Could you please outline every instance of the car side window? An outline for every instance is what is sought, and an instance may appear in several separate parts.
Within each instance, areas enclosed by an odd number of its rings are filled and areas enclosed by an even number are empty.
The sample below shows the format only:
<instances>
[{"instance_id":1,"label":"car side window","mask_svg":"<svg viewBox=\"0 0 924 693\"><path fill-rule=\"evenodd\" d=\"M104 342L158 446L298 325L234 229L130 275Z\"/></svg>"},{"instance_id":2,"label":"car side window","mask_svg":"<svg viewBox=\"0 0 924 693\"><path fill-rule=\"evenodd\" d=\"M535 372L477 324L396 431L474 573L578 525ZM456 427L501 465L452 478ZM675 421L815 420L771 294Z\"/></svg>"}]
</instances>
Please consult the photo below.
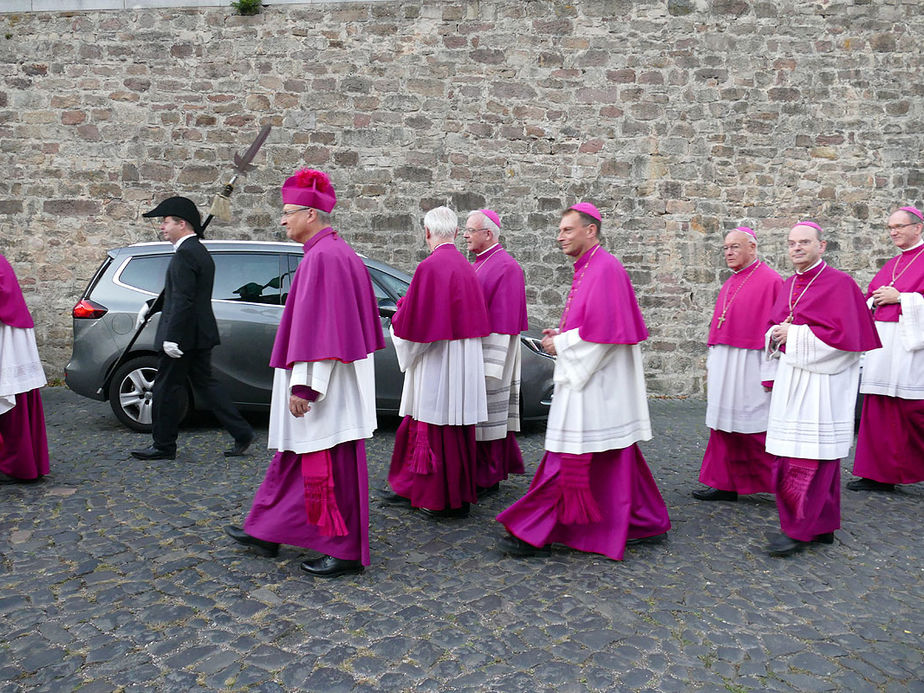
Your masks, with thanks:
<instances>
[{"instance_id":1,"label":"car side window","mask_svg":"<svg viewBox=\"0 0 924 693\"><path fill-rule=\"evenodd\" d=\"M215 275L212 296L212 300L220 300L277 305L281 304L280 286L283 280L280 274L280 256L275 253L222 253L213 251L212 255L215 265Z\"/></svg>"},{"instance_id":2,"label":"car side window","mask_svg":"<svg viewBox=\"0 0 924 693\"><path fill-rule=\"evenodd\" d=\"M172 253L168 255L158 255L138 256L133 258L123 267L116 280L125 285L145 291L156 294L163 290L167 268L172 257Z\"/></svg>"},{"instance_id":3,"label":"car side window","mask_svg":"<svg viewBox=\"0 0 924 693\"><path fill-rule=\"evenodd\" d=\"M375 289L377 299L381 300L383 298L388 297L396 300L405 295L409 285L405 281L381 271L375 268L367 266L371 278Z\"/></svg>"}]
</instances>

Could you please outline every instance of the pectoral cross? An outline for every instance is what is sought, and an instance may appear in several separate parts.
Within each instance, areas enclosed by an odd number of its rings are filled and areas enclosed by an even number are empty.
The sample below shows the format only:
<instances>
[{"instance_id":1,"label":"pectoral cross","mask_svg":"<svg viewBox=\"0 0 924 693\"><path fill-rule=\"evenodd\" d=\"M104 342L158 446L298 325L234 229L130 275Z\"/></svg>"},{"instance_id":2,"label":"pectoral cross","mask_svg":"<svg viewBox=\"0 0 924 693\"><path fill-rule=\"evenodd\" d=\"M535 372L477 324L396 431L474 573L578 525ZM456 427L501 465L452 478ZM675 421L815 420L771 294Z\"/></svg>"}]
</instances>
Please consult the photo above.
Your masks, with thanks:
<instances>
[{"instance_id":1,"label":"pectoral cross","mask_svg":"<svg viewBox=\"0 0 924 693\"><path fill-rule=\"evenodd\" d=\"M721 315L718 320L717 328L721 328L725 320L726 319L724 315Z\"/></svg>"}]
</instances>

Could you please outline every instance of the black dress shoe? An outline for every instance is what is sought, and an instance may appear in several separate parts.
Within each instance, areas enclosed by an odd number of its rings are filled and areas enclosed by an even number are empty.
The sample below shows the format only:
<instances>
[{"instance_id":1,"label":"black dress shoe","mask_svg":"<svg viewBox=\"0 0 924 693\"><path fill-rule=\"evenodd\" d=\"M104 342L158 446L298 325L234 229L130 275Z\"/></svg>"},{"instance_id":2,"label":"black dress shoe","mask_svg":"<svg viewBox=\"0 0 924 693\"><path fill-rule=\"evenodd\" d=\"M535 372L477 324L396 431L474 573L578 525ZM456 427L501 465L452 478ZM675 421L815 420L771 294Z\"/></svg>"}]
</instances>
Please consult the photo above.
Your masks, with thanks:
<instances>
[{"instance_id":1,"label":"black dress shoe","mask_svg":"<svg viewBox=\"0 0 924 693\"><path fill-rule=\"evenodd\" d=\"M153 446L148 448L137 450L132 450L131 454L134 458L144 460L159 460L163 459L168 460L176 460L176 454L175 450L171 451Z\"/></svg>"},{"instance_id":2,"label":"black dress shoe","mask_svg":"<svg viewBox=\"0 0 924 693\"><path fill-rule=\"evenodd\" d=\"M667 538L667 532L660 534L651 536L627 539L626 546L630 546L646 544L660 544Z\"/></svg>"},{"instance_id":3,"label":"black dress shoe","mask_svg":"<svg viewBox=\"0 0 924 693\"><path fill-rule=\"evenodd\" d=\"M224 527L225 533L239 543L254 548L262 555L270 557L274 557L278 555L279 547L278 543L266 541L252 536L239 527L229 525Z\"/></svg>"},{"instance_id":4,"label":"black dress shoe","mask_svg":"<svg viewBox=\"0 0 924 693\"><path fill-rule=\"evenodd\" d=\"M448 508L440 510L433 510L425 508L419 508L420 513L429 519L437 520L444 519L459 519L468 517L470 510L470 504L466 502L460 508Z\"/></svg>"},{"instance_id":5,"label":"black dress shoe","mask_svg":"<svg viewBox=\"0 0 924 693\"><path fill-rule=\"evenodd\" d=\"M388 505L395 505L410 504L410 499L409 498L402 496L393 491L388 487L384 487L378 488L374 492L378 499Z\"/></svg>"},{"instance_id":6,"label":"black dress shoe","mask_svg":"<svg viewBox=\"0 0 924 693\"><path fill-rule=\"evenodd\" d=\"M794 539L783 533L779 533L772 538L767 548L767 550L770 556L783 557L802 551L810 542L802 541Z\"/></svg>"},{"instance_id":7,"label":"black dress shoe","mask_svg":"<svg viewBox=\"0 0 924 693\"><path fill-rule=\"evenodd\" d=\"M831 532L817 535L812 539L812 543L829 544L833 544L834 540L834 532Z\"/></svg>"},{"instance_id":8,"label":"black dress shoe","mask_svg":"<svg viewBox=\"0 0 924 693\"><path fill-rule=\"evenodd\" d=\"M499 490L499 482L487 487L477 487L476 490L477 495L479 498L486 497L496 494Z\"/></svg>"},{"instance_id":9,"label":"black dress shoe","mask_svg":"<svg viewBox=\"0 0 924 693\"><path fill-rule=\"evenodd\" d=\"M499 540L499 547L501 551L511 556L517 557L547 556L551 555L551 545L546 545L542 547L537 547L526 542L512 535L508 534Z\"/></svg>"},{"instance_id":10,"label":"black dress shoe","mask_svg":"<svg viewBox=\"0 0 924 693\"><path fill-rule=\"evenodd\" d=\"M39 476L35 478L30 479L13 477L4 473L0 473L0 484L32 484L41 482L43 480L43 476Z\"/></svg>"},{"instance_id":11,"label":"black dress shoe","mask_svg":"<svg viewBox=\"0 0 924 693\"><path fill-rule=\"evenodd\" d=\"M854 491L869 491L892 492L895 490L895 484L880 482L863 477L850 481L846 485L846 489Z\"/></svg>"},{"instance_id":12,"label":"black dress shoe","mask_svg":"<svg viewBox=\"0 0 924 693\"><path fill-rule=\"evenodd\" d=\"M737 501L738 497L738 492L722 490L711 488L707 488L692 491L692 496L698 500L709 501Z\"/></svg>"},{"instance_id":13,"label":"black dress shoe","mask_svg":"<svg viewBox=\"0 0 924 693\"><path fill-rule=\"evenodd\" d=\"M358 574L364 572L364 567L360 560L353 560L341 559L326 555L319 558L302 562L300 565L301 570L313 576L318 577L331 578L346 574Z\"/></svg>"},{"instance_id":14,"label":"black dress shoe","mask_svg":"<svg viewBox=\"0 0 924 693\"><path fill-rule=\"evenodd\" d=\"M225 457L233 457L244 456L247 450L253 441L255 437L252 433L249 438L243 441L235 441L233 447L223 452Z\"/></svg>"}]
</instances>

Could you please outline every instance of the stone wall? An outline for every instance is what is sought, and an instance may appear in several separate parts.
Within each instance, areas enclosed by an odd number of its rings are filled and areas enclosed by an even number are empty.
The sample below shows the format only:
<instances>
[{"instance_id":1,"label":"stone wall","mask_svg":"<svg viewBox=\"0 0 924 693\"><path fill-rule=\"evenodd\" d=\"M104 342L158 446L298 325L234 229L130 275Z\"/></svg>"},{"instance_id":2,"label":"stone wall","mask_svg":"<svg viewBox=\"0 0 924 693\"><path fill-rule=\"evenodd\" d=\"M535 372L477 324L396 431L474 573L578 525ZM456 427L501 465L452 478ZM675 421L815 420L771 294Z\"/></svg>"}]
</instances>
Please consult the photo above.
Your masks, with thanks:
<instances>
[{"instance_id":1,"label":"stone wall","mask_svg":"<svg viewBox=\"0 0 924 693\"><path fill-rule=\"evenodd\" d=\"M632 275L652 337L645 348L650 392L663 395L702 394L706 328L717 289L726 275L719 248L724 232L742 222L757 229L765 256L785 273L784 234L798 217L814 218L830 231L828 259L865 283L893 250L883 229L887 213L902 203L922 204L924 181L919 166L924 134L921 41L924 25L918 0L782 1L716 0L596 0L573 2L387 2L267 6L259 16L243 18L224 8L0 14L0 248L15 265L36 320L40 348L51 377L59 377L70 353L70 309L109 247L157 237L141 213L161 197L181 191L205 206L222 185L233 151L243 149L264 122L275 125L258 166L233 195L234 222L212 224L210 237L280 239L278 185L295 168L307 165L328 171L338 192L337 225L360 251L410 271L424 255L419 222L423 210L447 202L461 211L488 205L502 216L505 244L526 268L531 323L538 327L556 323L570 280L570 264L554 244L559 209L580 199L593 200L604 212L606 246L621 257Z\"/></svg>"}]
</instances>

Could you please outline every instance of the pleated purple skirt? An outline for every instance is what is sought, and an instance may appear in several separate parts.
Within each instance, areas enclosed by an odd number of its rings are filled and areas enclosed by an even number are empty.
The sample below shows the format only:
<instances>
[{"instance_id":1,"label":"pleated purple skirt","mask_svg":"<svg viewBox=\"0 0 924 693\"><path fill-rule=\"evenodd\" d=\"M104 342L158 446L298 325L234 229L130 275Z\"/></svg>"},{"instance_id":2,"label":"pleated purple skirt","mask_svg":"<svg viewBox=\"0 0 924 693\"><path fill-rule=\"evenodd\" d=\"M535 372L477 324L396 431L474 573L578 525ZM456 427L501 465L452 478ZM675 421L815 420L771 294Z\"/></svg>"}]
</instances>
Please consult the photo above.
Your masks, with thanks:
<instances>
[{"instance_id":1,"label":"pleated purple skirt","mask_svg":"<svg viewBox=\"0 0 924 693\"><path fill-rule=\"evenodd\" d=\"M411 416L406 416L397 430L388 479L389 485L395 493L409 499L412 506L434 510L462 507L463 502L473 503L477 501L475 478L475 426L439 426L426 424L427 440L433 459L433 468L427 473L418 473L412 470L412 459L418 424Z\"/></svg>"},{"instance_id":2,"label":"pleated purple skirt","mask_svg":"<svg viewBox=\"0 0 924 693\"><path fill-rule=\"evenodd\" d=\"M16 479L33 480L49 473L49 458L44 415L40 391L34 388L33 390L16 395L16 405L10 410L0 416L0 472Z\"/></svg>"},{"instance_id":3,"label":"pleated purple skirt","mask_svg":"<svg viewBox=\"0 0 924 693\"><path fill-rule=\"evenodd\" d=\"M853 470L855 475L884 483L899 484L909 484L924 481L924 400L911 400L879 395L865 394Z\"/></svg>"},{"instance_id":4,"label":"pleated purple skirt","mask_svg":"<svg viewBox=\"0 0 924 693\"><path fill-rule=\"evenodd\" d=\"M308 523L300 454L279 450L272 459L263 481L256 493L251 509L243 528L249 535L268 541L303 547L346 560L361 560L363 565L370 565L369 535L368 477L364 441L360 440L342 443L330 449L337 504L348 531L346 536L329 537L322 535L317 526Z\"/></svg>"},{"instance_id":5,"label":"pleated purple skirt","mask_svg":"<svg viewBox=\"0 0 924 693\"><path fill-rule=\"evenodd\" d=\"M820 535L832 532L840 528L840 460L816 460L776 457L775 490L781 529L787 536L802 541L810 541Z\"/></svg>"},{"instance_id":6,"label":"pleated purple skirt","mask_svg":"<svg viewBox=\"0 0 924 693\"><path fill-rule=\"evenodd\" d=\"M482 488L486 488L507 479L510 474L523 474L525 470L521 451L513 432L509 432L505 438L489 441L476 441L476 486Z\"/></svg>"},{"instance_id":7,"label":"pleated purple skirt","mask_svg":"<svg viewBox=\"0 0 924 693\"><path fill-rule=\"evenodd\" d=\"M664 501L637 444L623 449L594 453L590 467L590 488L602 516L600 522L566 525L559 522L556 506L559 497L558 484L561 457L558 453L546 452L526 495L498 515L497 519L513 535L532 545L540 547L552 543L563 544L577 550L605 555L614 560L622 560L627 540L659 535L668 531L671 526Z\"/></svg>"},{"instance_id":8,"label":"pleated purple skirt","mask_svg":"<svg viewBox=\"0 0 924 693\"><path fill-rule=\"evenodd\" d=\"M749 434L711 430L704 456L699 477L700 482L716 489L736 492L740 494L772 493L774 489L773 480L775 457L765 451L766 432L762 432Z\"/></svg>"}]
</instances>

